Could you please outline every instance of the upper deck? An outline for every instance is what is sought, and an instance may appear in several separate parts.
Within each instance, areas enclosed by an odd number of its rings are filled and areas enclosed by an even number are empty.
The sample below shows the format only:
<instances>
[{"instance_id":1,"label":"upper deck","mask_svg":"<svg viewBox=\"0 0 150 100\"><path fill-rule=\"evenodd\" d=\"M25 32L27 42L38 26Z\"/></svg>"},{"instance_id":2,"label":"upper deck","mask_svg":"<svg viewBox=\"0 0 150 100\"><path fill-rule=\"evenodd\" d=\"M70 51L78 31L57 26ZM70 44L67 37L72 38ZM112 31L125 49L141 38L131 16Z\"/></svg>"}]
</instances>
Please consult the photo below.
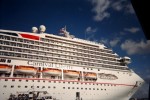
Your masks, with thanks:
<instances>
[{"instance_id":1,"label":"upper deck","mask_svg":"<svg viewBox=\"0 0 150 100\"><path fill-rule=\"evenodd\" d=\"M29 60L41 61L55 63L69 65L85 67L96 67L96 68L100 67L109 68L128 69L126 65L121 62L120 63L119 56L115 53L113 53L111 49L107 49L103 44L92 42L86 40L75 38L70 38L59 36L57 36L52 34L42 33L34 33L24 32L5 30L0 30L0 45L1 43L0 49L1 53L0 56L18 59Z\"/></svg>"}]
</instances>

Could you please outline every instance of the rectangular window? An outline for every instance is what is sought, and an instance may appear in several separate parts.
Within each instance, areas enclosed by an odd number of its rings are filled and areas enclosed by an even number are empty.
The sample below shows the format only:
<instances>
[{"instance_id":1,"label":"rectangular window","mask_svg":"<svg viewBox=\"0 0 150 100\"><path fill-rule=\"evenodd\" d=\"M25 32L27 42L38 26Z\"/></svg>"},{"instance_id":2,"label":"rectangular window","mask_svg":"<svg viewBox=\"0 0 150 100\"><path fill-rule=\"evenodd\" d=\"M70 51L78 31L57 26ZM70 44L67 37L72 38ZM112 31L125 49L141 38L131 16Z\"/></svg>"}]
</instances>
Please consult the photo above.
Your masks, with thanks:
<instances>
[{"instance_id":1,"label":"rectangular window","mask_svg":"<svg viewBox=\"0 0 150 100\"><path fill-rule=\"evenodd\" d=\"M5 88L8 86L6 85L2 86Z\"/></svg>"}]
</instances>

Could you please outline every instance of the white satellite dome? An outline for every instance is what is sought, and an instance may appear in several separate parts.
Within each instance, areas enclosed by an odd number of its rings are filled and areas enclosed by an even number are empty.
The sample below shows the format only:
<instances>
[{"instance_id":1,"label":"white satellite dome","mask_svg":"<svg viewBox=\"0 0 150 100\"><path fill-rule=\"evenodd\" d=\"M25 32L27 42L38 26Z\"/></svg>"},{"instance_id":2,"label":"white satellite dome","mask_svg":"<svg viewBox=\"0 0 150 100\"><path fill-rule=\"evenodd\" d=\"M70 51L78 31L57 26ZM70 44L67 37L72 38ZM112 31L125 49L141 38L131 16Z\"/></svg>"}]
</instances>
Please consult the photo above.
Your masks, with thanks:
<instances>
[{"instance_id":1,"label":"white satellite dome","mask_svg":"<svg viewBox=\"0 0 150 100\"><path fill-rule=\"evenodd\" d=\"M45 32L46 28L44 25L40 25L40 29L39 27L40 33L41 33Z\"/></svg>"},{"instance_id":2,"label":"white satellite dome","mask_svg":"<svg viewBox=\"0 0 150 100\"><path fill-rule=\"evenodd\" d=\"M32 31L33 33L37 33L38 29L37 27L32 27Z\"/></svg>"}]
</instances>

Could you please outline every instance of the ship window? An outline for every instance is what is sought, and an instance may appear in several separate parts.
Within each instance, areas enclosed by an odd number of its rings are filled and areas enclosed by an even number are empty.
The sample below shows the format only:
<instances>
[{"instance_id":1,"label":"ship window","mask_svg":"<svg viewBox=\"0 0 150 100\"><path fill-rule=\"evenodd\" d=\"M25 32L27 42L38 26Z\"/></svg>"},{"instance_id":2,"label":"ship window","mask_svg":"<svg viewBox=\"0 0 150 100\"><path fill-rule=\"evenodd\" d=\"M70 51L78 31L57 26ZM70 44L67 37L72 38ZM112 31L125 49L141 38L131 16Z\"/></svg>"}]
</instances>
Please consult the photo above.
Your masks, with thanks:
<instances>
[{"instance_id":1,"label":"ship window","mask_svg":"<svg viewBox=\"0 0 150 100\"><path fill-rule=\"evenodd\" d=\"M3 44L3 41L0 41L0 44Z\"/></svg>"},{"instance_id":2,"label":"ship window","mask_svg":"<svg viewBox=\"0 0 150 100\"><path fill-rule=\"evenodd\" d=\"M27 86L24 87L27 88Z\"/></svg>"},{"instance_id":3,"label":"ship window","mask_svg":"<svg viewBox=\"0 0 150 100\"><path fill-rule=\"evenodd\" d=\"M5 81L8 81L8 79L5 79Z\"/></svg>"},{"instance_id":4,"label":"ship window","mask_svg":"<svg viewBox=\"0 0 150 100\"><path fill-rule=\"evenodd\" d=\"M70 89L70 87L67 88Z\"/></svg>"},{"instance_id":5,"label":"ship window","mask_svg":"<svg viewBox=\"0 0 150 100\"><path fill-rule=\"evenodd\" d=\"M96 89L99 90L99 88Z\"/></svg>"},{"instance_id":6,"label":"ship window","mask_svg":"<svg viewBox=\"0 0 150 100\"><path fill-rule=\"evenodd\" d=\"M10 37L6 36L4 37L8 40L10 40Z\"/></svg>"},{"instance_id":7,"label":"ship window","mask_svg":"<svg viewBox=\"0 0 150 100\"><path fill-rule=\"evenodd\" d=\"M91 88L88 89L91 90Z\"/></svg>"},{"instance_id":8,"label":"ship window","mask_svg":"<svg viewBox=\"0 0 150 100\"><path fill-rule=\"evenodd\" d=\"M23 39L19 39L18 37L18 41L21 42L23 42Z\"/></svg>"},{"instance_id":9,"label":"ship window","mask_svg":"<svg viewBox=\"0 0 150 100\"><path fill-rule=\"evenodd\" d=\"M65 87L62 88L65 89Z\"/></svg>"},{"instance_id":10,"label":"ship window","mask_svg":"<svg viewBox=\"0 0 150 100\"><path fill-rule=\"evenodd\" d=\"M13 78L12 81L15 81Z\"/></svg>"},{"instance_id":11,"label":"ship window","mask_svg":"<svg viewBox=\"0 0 150 100\"><path fill-rule=\"evenodd\" d=\"M11 85L11 88L14 88L14 85Z\"/></svg>"},{"instance_id":12,"label":"ship window","mask_svg":"<svg viewBox=\"0 0 150 100\"><path fill-rule=\"evenodd\" d=\"M54 86L53 88L55 89L57 87Z\"/></svg>"},{"instance_id":13,"label":"ship window","mask_svg":"<svg viewBox=\"0 0 150 100\"><path fill-rule=\"evenodd\" d=\"M8 86L6 85L2 86L5 88Z\"/></svg>"},{"instance_id":14,"label":"ship window","mask_svg":"<svg viewBox=\"0 0 150 100\"><path fill-rule=\"evenodd\" d=\"M39 88L39 86L36 87Z\"/></svg>"},{"instance_id":15,"label":"ship window","mask_svg":"<svg viewBox=\"0 0 150 100\"><path fill-rule=\"evenodd\" d=\"M20 86L19 84L18 88L22 87Z\"/></svg>"},{"instance_id":16,"label":"ship window","mask_svg":"<svg viewBox=\"0 0 150 100\"><path fill-rule=\"evenodd\" d=\"M0 39L3 39L3 35L0 35Z\"/></svg>"},{"instance_id":17,"label":"ship window","mask_svg":"<svg viewBox=\"0 0 150 100\"><path fill-rule=\"evenodd\" d=\"M47 87L50 88L50 86Z\"/></svg>"},{"instance_id":18,"label":"ship window","mask_svg":"<svg viewBox=\"0 0 150 100\"><path fill-rule=\"evenodd\" d=\"M45 88L45 86L41 87L44 88Z\"/></svg>"}]
</instances>

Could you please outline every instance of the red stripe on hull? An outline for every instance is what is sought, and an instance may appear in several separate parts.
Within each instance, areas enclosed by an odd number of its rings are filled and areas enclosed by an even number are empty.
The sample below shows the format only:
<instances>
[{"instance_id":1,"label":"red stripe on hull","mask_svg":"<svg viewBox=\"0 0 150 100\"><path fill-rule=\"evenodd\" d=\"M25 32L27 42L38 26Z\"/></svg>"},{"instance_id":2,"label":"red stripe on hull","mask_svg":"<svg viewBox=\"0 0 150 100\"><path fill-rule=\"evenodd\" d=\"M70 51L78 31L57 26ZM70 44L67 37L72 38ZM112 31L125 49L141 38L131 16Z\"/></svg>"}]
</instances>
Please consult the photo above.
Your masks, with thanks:
<instances>
[{"instance_id":1,"label":"red stripe on hull","mask_svg":"<svg viewBox=\"0 0 150 100\"><path fill-rule=\"evenodd\" d=\"M39 36L36 36L28 34L19 34L24 38L26 38L35 40L39 40Z\"/></svg>"}]
</instances>

